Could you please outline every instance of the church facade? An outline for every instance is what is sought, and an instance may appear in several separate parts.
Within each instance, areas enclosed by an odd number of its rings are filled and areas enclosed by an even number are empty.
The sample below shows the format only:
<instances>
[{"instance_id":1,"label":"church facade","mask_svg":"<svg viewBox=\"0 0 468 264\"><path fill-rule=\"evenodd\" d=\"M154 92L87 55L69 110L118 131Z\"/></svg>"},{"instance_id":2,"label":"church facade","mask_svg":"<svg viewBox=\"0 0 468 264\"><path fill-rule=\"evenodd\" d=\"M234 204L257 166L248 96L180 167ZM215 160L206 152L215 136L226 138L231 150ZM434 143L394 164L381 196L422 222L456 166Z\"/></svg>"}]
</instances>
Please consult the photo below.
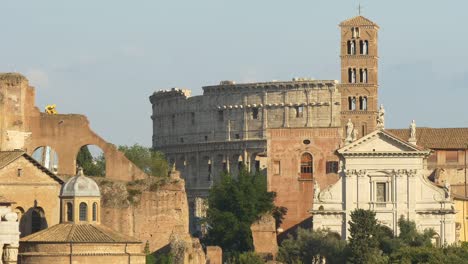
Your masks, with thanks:
<instances>
[{"instance_id":1,"label":"church facade","mask_svg":"<svg viewBox=\"0 0 468 264\"><path fill-rule=\"evenodd\" d=\"M378 130L350 143L337 151L340 157L339 180L334 184L323 189L317 184L314 189L313 214L313 229L329 229L338 233L345 239L349 237L349 225L350 215L353 210L360 208L374 211L379 222L393 230L395 235L399 235L398 220L402 217L415 222L419 231L433 229L437 234L434 238L438 246L446 243L451 244L455 242L455 210L449 187L443 188L429 181L426 177L431 173L426 168L426 159L430 154L430 150L419 147L401 139L383 130Z\"/></svg>"}]
</instances>

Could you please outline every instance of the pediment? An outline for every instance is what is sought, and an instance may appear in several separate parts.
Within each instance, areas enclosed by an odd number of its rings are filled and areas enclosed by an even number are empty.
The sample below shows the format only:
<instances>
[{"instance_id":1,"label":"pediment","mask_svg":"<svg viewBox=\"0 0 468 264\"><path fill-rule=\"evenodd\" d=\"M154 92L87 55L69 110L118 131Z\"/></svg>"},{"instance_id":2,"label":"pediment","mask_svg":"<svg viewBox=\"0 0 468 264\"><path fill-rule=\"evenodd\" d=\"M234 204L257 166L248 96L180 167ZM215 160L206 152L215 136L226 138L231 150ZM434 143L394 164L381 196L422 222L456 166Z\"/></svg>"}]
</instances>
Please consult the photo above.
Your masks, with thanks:
<instances>
[{"instance_id":1,"label":"pediment","mask_svg":"<svg viewBox=\"0 0 468 264\"><path fill-rule=\"evenodd\" d=\"M350 143L344 147L337 151L342 154L361 153L390 153L395 154L399 153L403 154L420 153L429 153L429 150L426 150L402 140L395 136L382 130L377 130L357 140Z\"/></svg>"}]
</instances>

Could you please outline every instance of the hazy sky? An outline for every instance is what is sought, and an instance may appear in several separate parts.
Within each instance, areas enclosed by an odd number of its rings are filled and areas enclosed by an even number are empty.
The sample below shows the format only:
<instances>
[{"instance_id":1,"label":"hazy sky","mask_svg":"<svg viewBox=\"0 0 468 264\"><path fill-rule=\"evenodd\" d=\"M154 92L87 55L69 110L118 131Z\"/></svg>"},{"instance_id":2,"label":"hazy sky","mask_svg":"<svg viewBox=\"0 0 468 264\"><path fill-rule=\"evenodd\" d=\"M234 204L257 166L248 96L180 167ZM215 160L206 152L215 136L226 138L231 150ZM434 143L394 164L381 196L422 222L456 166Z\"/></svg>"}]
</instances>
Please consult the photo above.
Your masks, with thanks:
<instances>
[{"instance_id":1,"label":"hazy sky","mask_svg":"<svg viewBox=\"0 0 468 264\"><path fill-rule=\"evenodd\" d=\"M80 113L88 116L93 130L114 144L128 144L139 143L150 147L152 131L150 95L156 90L176 87L192 89L192 94L200 95L202 86L217 84L221 80L244 82L278 80L289 80L294 77L310 77L318 79L339 79L339 22L356 15L359 1L363 6L363 15L380 24L379 45L380 103L385 104L387 128L407 127L413 118L419 126L448 127L468 127L468 121L468 0L437 1L433 0L395 0L389 1L315 0L272 0L124 1L109 0L89 1L35 1L2 1L0 16L2 32L0 40L0 72L16 71L25 74L36 89L36 104L42 110L46 104L55 103L60 113Z\"/></svg>"}]
</instances>

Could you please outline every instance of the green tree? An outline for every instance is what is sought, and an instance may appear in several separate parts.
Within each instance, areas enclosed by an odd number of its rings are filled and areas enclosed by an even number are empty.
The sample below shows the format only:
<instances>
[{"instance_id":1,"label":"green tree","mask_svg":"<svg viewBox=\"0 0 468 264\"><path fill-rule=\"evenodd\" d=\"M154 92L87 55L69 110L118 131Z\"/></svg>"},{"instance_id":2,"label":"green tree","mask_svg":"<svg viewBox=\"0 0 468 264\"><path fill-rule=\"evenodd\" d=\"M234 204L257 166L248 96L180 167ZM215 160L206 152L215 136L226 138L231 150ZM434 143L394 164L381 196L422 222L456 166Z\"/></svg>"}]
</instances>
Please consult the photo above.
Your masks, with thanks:
<instances>
[{"instance_id":1,"label":"green tree","mask_svg":"<svg viewBox=\"0 0 468 264\"><path fill-rule=\"evenodd\" d=\"M163 152L155 151L150 148L145 147L138 144L133 144L135 145L129 146L123 145L118 147L119 151L123 152L126 157L131 161L139 168L149 175L163 177L167 175L169 166Z\"/></svg>"},{"instance_id":2,"label":"green tree","mask_svg":"<svg viewBox=\"0 0 468 264\"><path fill-rule=\"evenodd\" d=\"M350 227L349 229L350 235L349 243L350 253L349 260L353 263L382 263L386 261L385 257L383 257L379 248L378 234L381 230L375 216L377 215L373 211L361 209L355 209L351 214L351 220L348 222Z\"/></svg>"},{"instance_id":3,"label":"green tree","mask_svg":"<svg viewBox=\"0 0 468 264\"><path fill-rule=\"evenodd\" d=\"M399 227L400 231L399 239L405 244L409 246L432 246L431 239L436 233L431 229L426 230L422 233L418 232L416 228L416 225L414 221L406 220L402 215L398 222Z\"/></svg>"},{"instance_id":4,"label":"green tree","mask_svg":"<svg viewBox=\"0 0 468 264\"><path fill-rule=\"evenodd\" d=\"M347 254L346 241L342 240L339 234L325 230L310 230L299 228L296 237L289 235L287 239L284 240L279 248L278 256L278 260L287 263L318 263L321 258L325 258L326 263L345 263Z\"/></svg>"},{"instance_id":5,"label":"green tree","mask_svg":"<svg viewBox=\"0 0 468 264\"><path fill-rule=\"evenodd\" d=\"M207 216L204 220L208 228L208 233L203 239L204 243L211 245L219 245L228 256L253 250L253 241L250 227L254 221L258 220L264 213L271 212L275 207L273 203L275 197L275 193L267 191L266 180L266 176L259 174L250 174L244 169L239 173L238 177L234 178L227 174L223 176L220 182L215 184L211 189L209 194Z\"/></svg>"},{"instance_id":6,"label":"green tree","mask_svg":"<svg viewBox=\"0 0 468 264\"><path fill-rule=\"evenodd\" d=\"M105 170L106 164L105 159L103 154L99 155L98 157L94 158L93 157L87 146L83 146L78 153L77 156L76 163L77 161L77 166L83 168L83 172L85 175L92 176L105 176Z\"/></svg>"}]
</instances>

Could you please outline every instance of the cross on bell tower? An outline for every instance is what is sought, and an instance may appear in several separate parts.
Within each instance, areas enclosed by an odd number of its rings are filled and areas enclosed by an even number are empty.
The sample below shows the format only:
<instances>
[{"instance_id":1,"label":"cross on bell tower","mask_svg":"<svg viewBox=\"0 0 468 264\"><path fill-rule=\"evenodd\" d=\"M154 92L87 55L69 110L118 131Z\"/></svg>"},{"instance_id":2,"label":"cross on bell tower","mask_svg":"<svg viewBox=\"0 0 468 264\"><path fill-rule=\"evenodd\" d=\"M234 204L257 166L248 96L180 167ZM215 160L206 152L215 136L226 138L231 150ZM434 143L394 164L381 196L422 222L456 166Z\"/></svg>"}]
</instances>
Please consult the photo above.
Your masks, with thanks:
<instances>
[{"instance_id":1,"label":"cross on bell tower","mask_svg":"<svg viewBox=\"0 0 468 264\"><path fill-rule=\"evenodd\" d=\"M363 16L360 15L344 21L339 25L341 29L341 50L340 54L341 62L341 83L338 87L341 93L342 98L341 103L342 110L341 115L341 124L344 126L350 118L358 135L361 137L375 130L378 107L378 51L378 25ZM362 7L359 3L358 9L359 15L362 11Z\"/></svg>"}]
</instances>

